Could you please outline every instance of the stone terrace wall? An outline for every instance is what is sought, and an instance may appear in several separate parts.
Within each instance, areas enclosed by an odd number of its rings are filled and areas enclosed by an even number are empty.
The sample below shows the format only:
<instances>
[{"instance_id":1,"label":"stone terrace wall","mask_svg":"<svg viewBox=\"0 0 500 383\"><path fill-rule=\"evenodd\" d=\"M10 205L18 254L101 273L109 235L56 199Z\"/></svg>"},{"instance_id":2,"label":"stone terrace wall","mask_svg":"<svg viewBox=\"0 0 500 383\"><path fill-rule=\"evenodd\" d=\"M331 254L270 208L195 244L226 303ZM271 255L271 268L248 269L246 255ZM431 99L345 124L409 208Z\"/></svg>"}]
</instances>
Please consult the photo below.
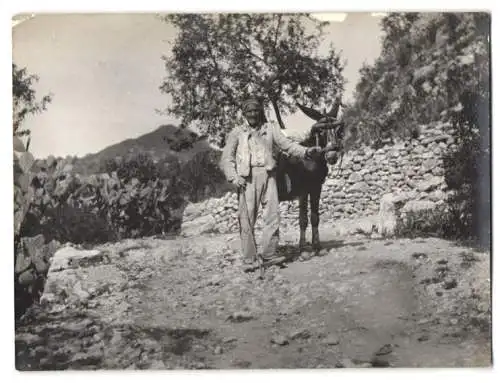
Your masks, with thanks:
<instances>
[{"instance_id":1,"label":"stone terrace wall","mask_svg":"<svg viewBox=\"0 0 500 383\"><path fill-rule=\"evenodd\" d=\"M454 147L453 131L449 125L442 124L434 126L422 126L419 138L384 146L376 151L366 146L348 153L344 157L340 174L337 164L330 168L328 177L324 185L320 205L321 222L342 219L352 219L370 216L378 213L381 199L388 193L405 195L406 204L402 211L431 208L437 204L443 204L446 197L446 187L444 179L443 154L449 149ZM183 221L183 231L187 234L196 234L207 231L226 232L233 232L238 230L236 193L228 192L224 197L217 199L210 199L197 204L189 205L185 211ZM281 216L283 225L298 225L298 201L281 203ZM260 215L256 227L261 225Z\"/></svg>"}]
</instances>

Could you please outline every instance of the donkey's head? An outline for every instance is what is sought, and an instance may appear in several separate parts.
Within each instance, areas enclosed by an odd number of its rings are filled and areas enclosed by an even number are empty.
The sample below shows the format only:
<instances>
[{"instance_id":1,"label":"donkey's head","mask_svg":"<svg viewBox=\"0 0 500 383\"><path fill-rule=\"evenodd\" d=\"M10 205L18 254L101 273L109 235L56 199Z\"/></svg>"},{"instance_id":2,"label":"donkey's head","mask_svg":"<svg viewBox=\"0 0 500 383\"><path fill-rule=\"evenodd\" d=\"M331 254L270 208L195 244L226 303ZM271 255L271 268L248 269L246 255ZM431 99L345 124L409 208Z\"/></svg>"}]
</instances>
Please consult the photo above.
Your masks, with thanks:
<instances>
[{"instance_id":1,"label":"donkey's head","mask_svg":"<svg viewBox=\"0 0 500 383\"><path fill-rule=\"evenodd\" d=\"M323 150L326 161L331 164L337 163L338 157L338 153L342 151L343 147L344 131L344 124L339 113L341 105L341 101L340 97L336 97L334 104L329 112L325 113L322 113L316 110L297 103L302 112L317 122L311 127L308 137L304 144L307 146L320 146Z\"/></svg>"}]
</instances>

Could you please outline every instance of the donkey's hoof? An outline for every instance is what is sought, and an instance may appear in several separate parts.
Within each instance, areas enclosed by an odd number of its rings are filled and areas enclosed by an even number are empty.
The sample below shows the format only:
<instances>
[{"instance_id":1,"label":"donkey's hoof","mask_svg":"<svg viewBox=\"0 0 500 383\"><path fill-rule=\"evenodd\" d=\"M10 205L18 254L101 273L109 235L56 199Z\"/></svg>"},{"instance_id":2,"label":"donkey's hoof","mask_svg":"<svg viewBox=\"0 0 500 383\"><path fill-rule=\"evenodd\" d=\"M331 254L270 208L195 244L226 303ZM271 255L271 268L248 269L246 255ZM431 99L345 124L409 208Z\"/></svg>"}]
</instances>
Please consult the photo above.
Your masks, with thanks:
<instances>
[{"instance_id":1,"label":"donkey's hoof","mask_svg":"<svg viewBox=\"0 0 500 383\"><path fill-rule=\"evenodd\" d=\"M320 257L324 256L328 254L328 250L324 249L318 249L316 250L315 251L315 255L319 257Z\"/></svg>"},{"instance_id":2,"label":"donkey's hoof","mask_svg":"<svg viewBox=\"0 0 500 383\"><path fill-rule=\"evenodd\" d=\"M302 251L300 254L299 258L298 258L300 262L306 261L312 258L312 254L311 253L306 251Z\"/></svg>"}]
</instances>

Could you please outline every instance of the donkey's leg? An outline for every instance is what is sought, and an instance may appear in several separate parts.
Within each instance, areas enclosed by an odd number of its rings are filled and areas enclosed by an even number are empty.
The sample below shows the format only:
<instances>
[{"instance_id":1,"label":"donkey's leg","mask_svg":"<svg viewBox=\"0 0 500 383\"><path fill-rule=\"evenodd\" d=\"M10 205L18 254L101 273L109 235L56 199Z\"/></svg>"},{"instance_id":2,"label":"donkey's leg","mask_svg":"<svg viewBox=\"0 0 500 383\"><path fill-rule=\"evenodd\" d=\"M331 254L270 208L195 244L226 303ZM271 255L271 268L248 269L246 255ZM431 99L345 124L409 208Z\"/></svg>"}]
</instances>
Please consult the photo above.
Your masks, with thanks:
<instances>
[{"instance_id":1,"label":"donkey's leg","mask_svg":"<svg viewBox=\"0 0 500 383\"><path fill-rule=\"evenodd\" d=\"M306 231L308 224L308 194L306 193L299 197L299 221L300 233L299 246L299 250L302 251L305 246L306 242Z\"/></svg>"},{"instance_id":2,"label":"donkey's leg","mask_svg":"<svg viewBox=\"0 0 500 383\"><path fill-rule=\"evenodd\" d=\"M322 185L318 185L320 186L315 188L311 191L310 197L311 213L312 238L312 243L313 249L317 252L319 252L321 245L320 247L319 229L318 231L319 223L319 205Z\"/></svg>"}]
</instances>

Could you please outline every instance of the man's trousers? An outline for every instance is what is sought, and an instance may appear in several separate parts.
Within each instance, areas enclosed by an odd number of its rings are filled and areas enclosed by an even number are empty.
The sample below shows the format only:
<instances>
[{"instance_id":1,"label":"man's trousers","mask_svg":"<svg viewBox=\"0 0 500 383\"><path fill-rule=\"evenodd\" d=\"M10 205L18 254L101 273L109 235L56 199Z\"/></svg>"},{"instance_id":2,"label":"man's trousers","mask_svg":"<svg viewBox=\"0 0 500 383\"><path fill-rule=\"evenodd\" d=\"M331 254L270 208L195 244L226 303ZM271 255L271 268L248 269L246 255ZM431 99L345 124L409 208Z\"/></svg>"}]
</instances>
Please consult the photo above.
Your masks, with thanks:
<instances>
[{"instance_id":1,"label":"man's trousers","mask_svg":"<svg viewBox=\"0 0 500 383\"><path fill-rule=\"evenodd\" d=\"M278 193L275 173L267 171L265 167L252 167L250 176L246 178L247 182L245 190L239 192L239 213L240 235L243 255L246 260L255 261L257 256L251 243L252 239L251 233L255 233L254 228L258 213L259 206L263 205L263 224L261 249L263 258L268 259L274 257L279 241L279 235L280 215ZM248 218L246 215L245 208L243 204L243 198L245 199L248 210Z\"/></svg>"}]
</instances>

